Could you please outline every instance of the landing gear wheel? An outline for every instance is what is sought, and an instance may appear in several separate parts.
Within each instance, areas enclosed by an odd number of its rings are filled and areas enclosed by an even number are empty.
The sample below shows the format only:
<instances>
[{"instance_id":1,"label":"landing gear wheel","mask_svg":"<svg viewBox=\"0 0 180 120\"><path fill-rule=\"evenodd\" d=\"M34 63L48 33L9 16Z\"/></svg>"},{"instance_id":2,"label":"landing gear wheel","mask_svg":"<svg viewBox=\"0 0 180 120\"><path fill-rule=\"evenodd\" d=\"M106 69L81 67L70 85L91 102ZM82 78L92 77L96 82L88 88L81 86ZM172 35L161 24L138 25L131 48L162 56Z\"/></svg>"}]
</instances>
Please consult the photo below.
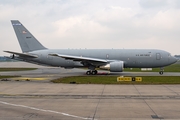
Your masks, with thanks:
<instances>
[{"instance_id":1,"label":"landing gear wheel","mask_svg":"<svg viewBox=\"0 0 180 120\"><path fill-rule=\"evenodd\" d=\"M90 74L95 75L97 74L97 70L92 70L94 71L87 71L86 74L88 75L92 75Z\"/></svg>"},{"instance_id":2,"label":"landing gear wheel","mask_svg":"<svg viewBox=\"0 0 180 120\"><path fill-rule=\"evenodd\" d=\"M93 70L95 71L92 71L92 75L96 75L97 74L97 70Z\"/></svg>"},{"instance_id":3,"label":"landing gear wheel","mask_svg":"<svg viewBox=\"0 0 180 120\"><path fill-rule=\"evenodd\" d=\"M98 72L96 69L95 71L96 75Z\"/></svg>"},{"instance_id":4,"label":"landing gear wheel","mask_svg":"<svg viewBox=\"0 0 180 120\"><path fill-rule=\"evenodd\" d=\"M91 71L87 71L86 74L89 75L91 74Z\"/></svg>"},{"instance_id":5,"label":"landing gear wheel","mask_svg":"<svg viewBox=\"0 0 180 120\"><path fill-rule=\"evenodd\" d=\"M163 73L163 71L160 71L159 74L162 75Z\"/></svg>"}]
</instances>

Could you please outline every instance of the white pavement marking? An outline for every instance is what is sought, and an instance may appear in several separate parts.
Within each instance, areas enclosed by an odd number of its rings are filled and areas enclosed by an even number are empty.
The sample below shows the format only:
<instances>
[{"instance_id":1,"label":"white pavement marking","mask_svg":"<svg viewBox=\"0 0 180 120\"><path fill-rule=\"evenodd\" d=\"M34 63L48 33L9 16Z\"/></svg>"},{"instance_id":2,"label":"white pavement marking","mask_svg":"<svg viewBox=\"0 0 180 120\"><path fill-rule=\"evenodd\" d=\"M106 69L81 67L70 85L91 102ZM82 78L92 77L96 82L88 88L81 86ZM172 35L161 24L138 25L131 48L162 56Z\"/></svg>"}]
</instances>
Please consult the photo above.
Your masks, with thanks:
<instances>
[{"instance_id":1,"label":"white pavement marking","mask_svg":"<svg viewBox=\"0 0 180 120\"><path fill-rule=\"evenodd\" d=\"M58 114L62 114L62 115L71 117L80 119L89 120L93 120L93 118L87 118L73 115L61 112L59 112L51 110L47 110L33 107L22 105L14 104L6 102L0 101L1 104L9 105L17 107L21 107L30 109L40 111L54 113Z\"/></svg>"}]
</instances>

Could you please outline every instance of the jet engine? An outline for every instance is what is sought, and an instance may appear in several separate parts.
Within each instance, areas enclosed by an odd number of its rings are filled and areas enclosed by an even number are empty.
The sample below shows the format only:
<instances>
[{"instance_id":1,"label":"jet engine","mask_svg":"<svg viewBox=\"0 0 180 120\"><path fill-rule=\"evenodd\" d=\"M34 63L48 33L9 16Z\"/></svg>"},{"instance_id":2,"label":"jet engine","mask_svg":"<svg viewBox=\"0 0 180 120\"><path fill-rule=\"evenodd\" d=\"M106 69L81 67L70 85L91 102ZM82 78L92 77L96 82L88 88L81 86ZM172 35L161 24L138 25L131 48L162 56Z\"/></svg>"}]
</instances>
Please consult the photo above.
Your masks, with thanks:
<instances>
[{"instance_id":1,"label":"jet engine","mask_svg":"<svg viewBox=\"0 0 180 120\"><path fill-rule=\"evenodd\" d=\"M100 69L109 70L111 72L122 72L124 68L124 62L122 61L113 61L115 62L111 62L103 66L100 66Z\"/></svg>"}]
</instances>

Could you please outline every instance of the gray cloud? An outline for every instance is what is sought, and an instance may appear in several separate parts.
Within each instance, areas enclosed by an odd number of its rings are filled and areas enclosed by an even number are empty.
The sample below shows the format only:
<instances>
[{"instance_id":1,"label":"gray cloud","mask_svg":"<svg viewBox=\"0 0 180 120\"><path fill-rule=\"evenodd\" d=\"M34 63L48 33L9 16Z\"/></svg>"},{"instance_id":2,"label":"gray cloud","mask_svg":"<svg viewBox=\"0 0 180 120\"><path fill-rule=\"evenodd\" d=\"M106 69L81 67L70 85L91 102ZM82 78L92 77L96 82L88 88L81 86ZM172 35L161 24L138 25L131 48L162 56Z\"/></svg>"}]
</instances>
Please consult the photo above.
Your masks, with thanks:
<instances>
[{"instance_id":1,"label":"gray cloud","mask_svg":"<svg viewBox=\"0 0 180 120\"><path fill-rule=\"evenodd\" d=\"M140 0L139 3L141 7L146 8L158 8L163 7L167 5L168 5L168 0Z\"/></svg>"},{"instance_id":2,"label":"gray cloud","mask_svg":"<svg viewBox=\"0 0 180 120\"><path fill-rule=\"evenodd\" d=\"M174 6L179 9L180 9L180 0L175 0L174 2ZM171 0L171 2L172 2L172 1Z\"/></svg>"},{"instance_id":3,"label":"gray cloud","mask_svg":"<svg viewBox=\"0 0 180 120\"><path fill-rule=\"evenodd\" d=\"M2 33L0 36L1 43L0 46L0 54L4 56L3 50L21 51L10 22L11 19L17 19L21 21L40 41L42 43L49 48L157 48L166 50L178 55L179 43L180 19L178 5L176 0L155 0L126 0L128 1L120 0L93 0L89 1L81 0L40 0L36 1L26 0L27 1L19 0L16 1L12 0L0 1L0 27L1 25L0 32Z\"/></svg>"}]
</instances>

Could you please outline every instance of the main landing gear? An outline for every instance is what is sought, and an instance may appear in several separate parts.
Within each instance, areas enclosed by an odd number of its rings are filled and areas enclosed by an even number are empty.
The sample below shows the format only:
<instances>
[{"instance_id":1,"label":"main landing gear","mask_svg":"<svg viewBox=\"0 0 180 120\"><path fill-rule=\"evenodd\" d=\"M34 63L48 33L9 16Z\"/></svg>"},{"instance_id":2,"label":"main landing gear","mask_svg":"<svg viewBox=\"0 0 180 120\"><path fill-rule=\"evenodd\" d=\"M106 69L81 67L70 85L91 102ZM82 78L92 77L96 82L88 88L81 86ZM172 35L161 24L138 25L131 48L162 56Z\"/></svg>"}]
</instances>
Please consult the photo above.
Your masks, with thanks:
<instances>
[{"instance_id":1,"label":"main landing gear","mask_svg":"<svg viewBox=\"0 0 180 120\"><path fill-rule=\"evenodd\" d=\"M89 75L95 75L99 72L96 70L89 70L91 71L87 71L86 74Z\"/></svg>"},{"instance_id":2,"label":"main landing gear","mask_svg":"<svg viewBox=\"0 0 180 120\"><path fill-rule=\"evenodd\" d=\"M159 74L162 75L163 75L164 69L165 68L160 68L160 70Z\"/></svg>"}]
</instances>

